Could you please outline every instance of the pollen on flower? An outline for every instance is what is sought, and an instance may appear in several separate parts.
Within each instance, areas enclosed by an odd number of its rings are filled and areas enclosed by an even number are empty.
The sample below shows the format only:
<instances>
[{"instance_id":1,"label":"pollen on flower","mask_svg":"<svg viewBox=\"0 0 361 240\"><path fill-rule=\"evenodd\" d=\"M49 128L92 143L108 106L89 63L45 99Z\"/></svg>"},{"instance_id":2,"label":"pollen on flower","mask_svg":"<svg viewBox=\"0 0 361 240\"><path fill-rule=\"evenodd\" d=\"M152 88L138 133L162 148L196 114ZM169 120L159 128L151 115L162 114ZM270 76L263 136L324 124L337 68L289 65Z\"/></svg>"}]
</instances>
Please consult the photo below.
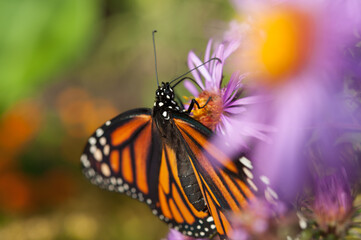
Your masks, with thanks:
<instances>
[{"instance_id":1,"label":"pollen on flower","mask_svg":"<svg viewBox=\"0 0 361 240\"><path fill-rule=\"evenodd\" d=\"M192 111L193 115L193 118L197 120L212 130L214 130L219 123L221 118L221 115L223 111L223 102L222 98L219 94L219 93L214 92L204 91L203 92L199 94L199 96L195 99L199 104L200 108L201 107L205 106L206 107L199 109L196 105ZM207 100L210 99L209 101Z\"/></svg>"}]
</instances>

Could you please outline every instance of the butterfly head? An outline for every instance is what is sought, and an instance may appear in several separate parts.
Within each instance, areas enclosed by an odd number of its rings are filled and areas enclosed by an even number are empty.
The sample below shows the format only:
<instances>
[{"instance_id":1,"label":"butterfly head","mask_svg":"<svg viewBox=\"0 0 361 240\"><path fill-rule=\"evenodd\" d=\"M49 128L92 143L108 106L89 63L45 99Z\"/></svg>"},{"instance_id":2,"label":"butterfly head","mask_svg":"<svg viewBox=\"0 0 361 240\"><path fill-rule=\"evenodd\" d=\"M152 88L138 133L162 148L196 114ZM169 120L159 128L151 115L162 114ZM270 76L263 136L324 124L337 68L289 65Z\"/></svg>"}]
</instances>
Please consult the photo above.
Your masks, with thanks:
<instances>
[{"instance_id":1,"label":"butterfly head","mask_svg":"<svg viewBox=\"0 0 361 240\"><path fill-rule=\"evenodd\" d=\"M172 111L180 111L180 109L176 101L174 100L175 96L174 91L172 87L169 82L164 83L163 81L160 87L159 85L156 91L156 97L154 105L154 110L160 112L163 117L166 121L170 119L170 114L168 114Z\"/></svg>"}]
</instances>

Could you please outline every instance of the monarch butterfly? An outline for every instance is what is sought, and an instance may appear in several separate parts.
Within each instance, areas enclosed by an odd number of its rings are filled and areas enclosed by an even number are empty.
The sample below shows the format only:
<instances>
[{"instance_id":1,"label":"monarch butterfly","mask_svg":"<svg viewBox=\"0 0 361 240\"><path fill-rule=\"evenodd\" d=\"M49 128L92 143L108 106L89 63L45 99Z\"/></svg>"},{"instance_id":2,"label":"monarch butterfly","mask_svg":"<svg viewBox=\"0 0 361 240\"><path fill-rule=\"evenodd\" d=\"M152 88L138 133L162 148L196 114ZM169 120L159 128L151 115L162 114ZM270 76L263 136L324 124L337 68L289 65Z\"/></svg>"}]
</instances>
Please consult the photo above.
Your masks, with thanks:
<instances>
[{"instance_id":1,"label":"monarch butterfly","mask_svg":"<svg viewBox=\"0 0 361 240\"><path fill-rule=\"evenodd\" d=\"M208 238L218 233L225 240L232 230L226 211L240 212L247 204L248 199L254 198L254 191L258 189L252 181L251 163L247 158L243 157L236 161L229 159L218 146L213 145L208 139L213 135L212 131L191 117L189 113L195 104L202 109L193 99L187 112L176 102L173 88L183 79L172 85L173 81L158 85L153 109L144 108L134 109L121 114L106 122L95 131L89 139L81 156L81 161L84 174L92 183L108 190L123 193L149 205L153 213L170 226L188 236Z\"/></svg>"}]
</instances>

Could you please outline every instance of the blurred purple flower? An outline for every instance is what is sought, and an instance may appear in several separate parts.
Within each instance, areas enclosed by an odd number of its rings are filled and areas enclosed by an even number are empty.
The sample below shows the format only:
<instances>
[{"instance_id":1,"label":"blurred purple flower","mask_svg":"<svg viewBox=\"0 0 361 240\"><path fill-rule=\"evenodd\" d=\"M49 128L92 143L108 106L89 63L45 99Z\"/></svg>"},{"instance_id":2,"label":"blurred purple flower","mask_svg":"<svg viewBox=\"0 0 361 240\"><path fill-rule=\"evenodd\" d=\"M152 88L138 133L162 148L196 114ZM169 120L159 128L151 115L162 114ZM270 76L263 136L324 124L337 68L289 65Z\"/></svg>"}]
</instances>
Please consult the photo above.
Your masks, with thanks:
<instances>
[{"instance_id":1,"label":"blurred purple flower","mask_svg":"<svg viewBox=\"0 0 361 240\"><path fill-rule=\"evenodd\" d=\"M166 240L201 240L203 239L198 238L197 239L195 238L190 237L186 236L179 232L173 229L172 230L171 228L169 232ZM207 240L208 239L204 239L203 240Z\"/></svg>"},{"instance_id":2,"label":"blurred purple flower","mask_svg":"<svg viewBox=\"0 0 361 240\"><path fill-rule=\"evenodd\" d=\"M254 80L256 88L271 99L263 104L254 115L243 115L244 121L256 120L259 124L268 124L274 127L276 131L268 135L270 141L258 143L252 157L256 166L261 172L269 177L275 189L282 197L292 198L302 184L306 174L305 169L309 159L305 151L305 146L315 139L322 143L322 151L326 154L324 160L335 163L339 161L338 157L340 149L334 147L337 140L347 130L343 127L345 122L353 124L344 101L343 89L345 77L356 76L359 80L361 58L354 54L355 31L361 30L360 14L361 10L360 1L348 0L341 1L285 0L270 1L262 0L235 0L235 5L246 20L249 28L237 37L237 28L233 26L230 32L226 34L226 39L242 40L242 45L237 51L242 53L235 62L241 70L247 69Z\"/></svg>"},{"instance_id":3,"label":"blurred purple flower","mask_svg":"<svg viewBox=\"0 0 361 240\"><path fill-rule=\"evenodd\" d=\"M255 96L241 97L242 91L244 90L242 82L246 74L241 75L235 71L231 76L228 83L222 87L224 81L223 74L223 68L227 58L239 47L240 41L224 42L216 47L213 53L211 53L212 43L211 39L207 46L204 59L204 63L211 58L217 58L221 61L214 60L192 72L194 79L201 89L201 93L191 81L185 81L185 87L195 96L198 103L202 106L211 98L204 109L193 109L193 117L211 129L226 136L231 134L239 136L238 141L241 145L246 145L245 139L250 136L265 140L266 136L263 132L268 130L267 127L260 124L256 124L251 121L245 123L242 119L242 116L247 110L249 106L264 101L264 97ZM188 56L188 66L191 69L202 64L202 61L191 51ZM236 127L237 132L234 131Z\"/></svg>"},{"instance_id":4,"label":"blurred purple flower","mask_svg":"<svg viewBox=\"0 0 361 240\"><path fill-rule=\"evenodd\" d=\"M327 176L317 179L315 190L315 199L312 206L314 217L318 225L322 230L326 231L330 228L341 228L350 217L353 210L353 198L351 194L351 189L345 175L340 173L337 173L332 175Z\"/></svg>"},{"instance_id":5,"label":"blurred purple flower","mask_svg":"<svg viewBox=\"0 0 361 240\"><path fill-rule=\"evenodd\" d=\"M299 202L298 211L299 209L298 215L300 219L300 225L303 229L311 234L312 238L318 239L321 236L326 239L345 239L347 235L351 239L357 239L359 238L358 229L359 213L354 206L355 197L351 194L352 190L345 169L337 169L330 174L322 176L318 176L314 178L314 188L312 196L310 192L303 194L301 202ZM352 227L356 227L356 232L351 231ZM355 238L356 234L358 237Z\"/></svg>"},{"instance_id":6,"label":"blurred purple flower","mask_svg":"<svg viewBox=\"0 0 361 240\"><path fill-rule=\"evenodd\" d=\"M233 228L233 233L231 239L243 240L252 239L283 239L279 234L279 228L281 224L290 224L290 219L285 219L286 209L284 204L280 202L271 203L265 200L259 199L253 199L248 206L241 214L237 214L231 213L231 220ZM283 219L282 223L278 220Z\"/></svg>"}]
</instances>

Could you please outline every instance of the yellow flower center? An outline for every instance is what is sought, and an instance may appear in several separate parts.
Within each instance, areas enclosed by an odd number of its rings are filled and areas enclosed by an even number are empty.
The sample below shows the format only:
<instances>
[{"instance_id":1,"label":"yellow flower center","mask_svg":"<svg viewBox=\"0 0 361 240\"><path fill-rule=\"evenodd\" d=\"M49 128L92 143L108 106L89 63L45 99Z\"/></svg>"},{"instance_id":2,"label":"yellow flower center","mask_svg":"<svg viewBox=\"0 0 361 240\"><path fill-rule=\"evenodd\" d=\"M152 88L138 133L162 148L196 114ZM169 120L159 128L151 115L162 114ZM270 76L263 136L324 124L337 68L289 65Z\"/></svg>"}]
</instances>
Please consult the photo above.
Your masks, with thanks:
<instances>
[{"instance_id":1,"label":"yellow flower center","mask_svg":"<svg viewBox=\"0 0 361 240\"><path fill-rule=\"evenodd\" d=\"M193 115L193 118L197 120L212 130L214 130L218 123L220 122L221 118L220 118L223 111L223 101L219 93L213 92L204 91L195 99L199 104L199 106L204 108L199 109L195 104L195 106L192 111ZM210 99L209 101L207 100Z\"/></svg>"},{"instance_id":2,"label":"yellow flower center","mask_svg":"<svg viewBox=\"0 0 361 240\"><path fill-rule=\"evenodd\" d=\"M312 43L312 34L313 30L311 24L312 20L310 14L301 11L290 7L281 7L283 8L273 9L269 12L263 13L259 20L254 23L254 30L251 34L250 42L251 46L250 51L247 55L252 58L251 60L252 64L251 69L259 73L258 78L270 85L274 85L284 81L289 76L295 73L305 66L310 55Z\"/></svg>"}]
</instances>

